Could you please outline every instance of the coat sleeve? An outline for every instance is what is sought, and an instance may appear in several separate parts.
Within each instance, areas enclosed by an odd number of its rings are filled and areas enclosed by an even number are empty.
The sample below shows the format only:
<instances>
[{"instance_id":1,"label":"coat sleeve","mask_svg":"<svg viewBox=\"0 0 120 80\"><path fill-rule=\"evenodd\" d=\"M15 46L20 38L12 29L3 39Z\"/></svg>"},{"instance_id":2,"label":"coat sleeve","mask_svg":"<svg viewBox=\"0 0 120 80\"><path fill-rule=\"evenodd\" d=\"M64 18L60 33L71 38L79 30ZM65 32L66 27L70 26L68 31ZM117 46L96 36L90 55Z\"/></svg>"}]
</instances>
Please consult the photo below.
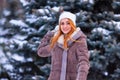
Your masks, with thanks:
<instances>
[{"instance_id":1,"label":"coat sleeve","mask_svg":"<svg viewBox=\"0 0 120 80\"><path fill-rule=\"evenodd\" d=\"M54 34L54 33L50 31L49 30L43 38L42 38L40 43L38 47L37 54L41 57L47 57L51 55L50 45L50 41Z\"/></svg>"},{"instance_id":2,"label":"coat sleeve","mask_svg":"<svg viewBox=\"0 0 120 80\"><path fill-rule=\"evenodd\" d=\"M78 72L76 80L87 80L87 77L90 65L89 62L89 55L86 41L86 36L84 35L85 36L81 36L80 41L79 45L78 43L77 53L78 63L77 68L78 66Z\"/></svg>"}]
</instances>

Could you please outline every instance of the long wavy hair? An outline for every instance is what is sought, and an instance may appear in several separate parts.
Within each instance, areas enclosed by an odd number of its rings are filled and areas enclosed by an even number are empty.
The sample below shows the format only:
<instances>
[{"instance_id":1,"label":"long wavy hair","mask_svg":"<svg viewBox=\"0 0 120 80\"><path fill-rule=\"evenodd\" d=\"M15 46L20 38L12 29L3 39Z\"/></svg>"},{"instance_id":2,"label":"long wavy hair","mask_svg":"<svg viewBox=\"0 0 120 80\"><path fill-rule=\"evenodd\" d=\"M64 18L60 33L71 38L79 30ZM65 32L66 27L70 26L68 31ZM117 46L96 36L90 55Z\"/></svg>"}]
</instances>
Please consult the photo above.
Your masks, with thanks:
<instances>
[{"instance_id":1,"label":"long wavy hair","mask_svg":"<svg viewBox=\"0 0 120 80\"><path fill-rule=\"evenodd\" d=\"M64 35L64 42L63 46L64 48L68 48L67 42L68 38L69 40L71 35L76 29L76 26L74 24L72 20L68 19L69 22L71 27L71 31L67 34L66 35L65 37ZM61 25L60 23L58 32L51 40L50 48L53 48L55 44L58 40L61 35L63 35L63 33L61 29Z\"/></svg>"}]
</instances>

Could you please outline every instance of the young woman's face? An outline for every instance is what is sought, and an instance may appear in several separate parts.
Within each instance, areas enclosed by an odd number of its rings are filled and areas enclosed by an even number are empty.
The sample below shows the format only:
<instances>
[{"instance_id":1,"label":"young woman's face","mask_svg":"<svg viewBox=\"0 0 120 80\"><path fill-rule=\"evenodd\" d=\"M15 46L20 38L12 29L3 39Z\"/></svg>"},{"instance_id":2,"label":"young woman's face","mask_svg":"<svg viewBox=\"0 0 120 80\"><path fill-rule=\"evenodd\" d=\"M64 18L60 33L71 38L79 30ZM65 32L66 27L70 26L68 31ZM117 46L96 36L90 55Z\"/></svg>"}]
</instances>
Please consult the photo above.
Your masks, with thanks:
<instances>
[{"instance_id":1,"label":"young woman's face","mask_svg":"<svg viewBox=\"0 0 120 80\"><path fill-rule=\"evenodd\" d=\"M62 19L60 23L61 27L61 31L65 34L69 33L71 30L71 28L69 20L67 18L63 18L65 19Z\"/></svg>"}]
</instances>

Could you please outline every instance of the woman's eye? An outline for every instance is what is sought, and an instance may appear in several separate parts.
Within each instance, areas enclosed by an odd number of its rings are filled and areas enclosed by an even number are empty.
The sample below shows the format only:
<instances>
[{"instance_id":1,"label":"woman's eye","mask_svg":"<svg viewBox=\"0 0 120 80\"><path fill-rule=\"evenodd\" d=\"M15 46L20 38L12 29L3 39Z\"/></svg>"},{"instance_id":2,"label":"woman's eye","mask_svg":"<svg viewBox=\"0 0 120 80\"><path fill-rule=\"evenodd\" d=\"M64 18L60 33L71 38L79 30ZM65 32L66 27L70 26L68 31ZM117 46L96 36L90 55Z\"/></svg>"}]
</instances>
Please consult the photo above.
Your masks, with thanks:
<instances>
[{"instance_id":1,"label":"woman's eye","mask_svg":"<svg viewBox=\"0 0 120 80\"><path fill-rule=\"evenodd\" d=\"M71 23L68 22L64 22L66 23L62 22L61 21L61 25L66 25L64 24L69 25Z\"/></svg>"},{"instance_id":2,"label":"woman's eye","mask_svg":"<svg viewBox=\"0 0 120 80\"><path fill-rule=\"evenodd\" d=\"M68 21L67 24L70 24Z\"/></svg>"},{"instance_id":3,"label":"woman's eye","mask_svg":"<svg viewBox=\"0 0 120 80\"><path fill-rule=\"evenodd\" d=\"M61 24L62 25L64 25L63 21Z\"/></svg>"}]
</instances>

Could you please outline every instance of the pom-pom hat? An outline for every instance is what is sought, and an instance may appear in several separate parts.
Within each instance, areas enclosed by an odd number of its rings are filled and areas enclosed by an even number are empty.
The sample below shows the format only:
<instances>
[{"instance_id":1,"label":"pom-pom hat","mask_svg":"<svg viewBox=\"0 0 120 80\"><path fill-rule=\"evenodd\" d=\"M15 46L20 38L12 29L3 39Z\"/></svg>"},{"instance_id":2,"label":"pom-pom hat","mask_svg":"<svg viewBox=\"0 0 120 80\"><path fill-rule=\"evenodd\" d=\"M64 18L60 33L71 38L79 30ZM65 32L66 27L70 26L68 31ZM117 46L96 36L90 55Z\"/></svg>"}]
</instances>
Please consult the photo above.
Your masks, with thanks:
<instances>
[{"instance_id":1,"label":"pom-pom hat","mask_svg":"<svg viewBox=\"0 0 120 80\"><path fill-rule=\"evenodd\" d=\"M72 20L75 26L76 26L76 15L70 12L65 11L63 12L62 12L59 18L59 25L61 20L61 19L68 18Z\"/></svg>"}]
</instances>

